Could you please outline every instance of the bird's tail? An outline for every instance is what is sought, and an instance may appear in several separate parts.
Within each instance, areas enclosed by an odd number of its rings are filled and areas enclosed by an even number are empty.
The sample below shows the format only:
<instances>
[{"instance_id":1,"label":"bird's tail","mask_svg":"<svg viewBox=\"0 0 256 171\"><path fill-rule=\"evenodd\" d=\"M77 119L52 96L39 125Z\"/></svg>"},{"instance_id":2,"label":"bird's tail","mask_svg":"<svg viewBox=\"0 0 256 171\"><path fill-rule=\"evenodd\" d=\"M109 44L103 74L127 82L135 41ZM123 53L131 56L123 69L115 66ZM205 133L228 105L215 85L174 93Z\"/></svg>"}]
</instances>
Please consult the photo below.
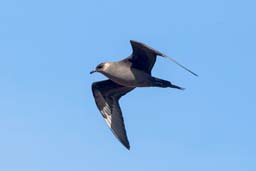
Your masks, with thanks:
<instances>
[{"instance_id":1,"label":"bird's tail","mask_svg":"<svg viewBox=\"0 0 256 171\"><path fill-rule=\"evenodd\" d=\"M173 84L170 82L166 80L164 80L157 78L154 77L152 81L153 84L152 85L153 87L157 87L168 88L166 87L174 88L182 90L184 90L184 88L178 86Z\"/></svg>"}]
</instances>

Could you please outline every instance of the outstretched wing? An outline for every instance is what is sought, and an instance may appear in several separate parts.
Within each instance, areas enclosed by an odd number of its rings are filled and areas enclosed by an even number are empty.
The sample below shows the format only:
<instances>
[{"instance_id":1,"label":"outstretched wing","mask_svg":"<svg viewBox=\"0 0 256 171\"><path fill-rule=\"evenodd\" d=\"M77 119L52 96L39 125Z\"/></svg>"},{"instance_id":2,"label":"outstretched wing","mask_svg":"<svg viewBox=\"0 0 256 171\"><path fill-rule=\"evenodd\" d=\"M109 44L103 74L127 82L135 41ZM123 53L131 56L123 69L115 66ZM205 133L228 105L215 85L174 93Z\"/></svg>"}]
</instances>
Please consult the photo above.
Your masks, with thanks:
<instances>
[{"instance_id":1,"label":"outstretched wing","mask_svg":"<svg viewBox=\"0 0 256 171\"><path fill-rule=\"evenodd\" d=\"M94 82L92 85L92 90L95 101L97 106L105 120L108 126L109 126L113 133L124 146L128 149L130 148L130 147L126 132L123 118L121 109L118 100L124 95L133 89L135 88L131 88L127 87L117 84L110 80L103 80L105 81Z\"/></svg>"},{"instance_id":2,"label":"outstretched wing","mask_svg":"<svg viewBox=\"0 0 256 171\"><path fill-rule=\"evenodd\" d=\"M192 74L196 76L198 76L198 75L186 67L184 66L174 59L156 50L149 46L137 41L131 40L130 42L132 46L133 51L131 55L128 58L124 59L124 62L128 62L127 61L131 62L131 66L138 69L148 73L151 74L151 71L155 63L157 55L158 55L170 60L181 67L186 70Z\"/></svg>"},{"instance_id":3,"label":"outstretched wing","mask_svg":"<svg viewBox=\"0 0 256 171\"><path fill-rule=\"evenodd\" d=\"M151 74L151 71L155 63L157 54L158 55L162 56L164 55L160 52L140 42L139 42L132 40L130 42L133 50L132 54L125 60L129 60L132 64L132 67L137 69L142 70L147 73Z\"/></svg>"}]
</instances>

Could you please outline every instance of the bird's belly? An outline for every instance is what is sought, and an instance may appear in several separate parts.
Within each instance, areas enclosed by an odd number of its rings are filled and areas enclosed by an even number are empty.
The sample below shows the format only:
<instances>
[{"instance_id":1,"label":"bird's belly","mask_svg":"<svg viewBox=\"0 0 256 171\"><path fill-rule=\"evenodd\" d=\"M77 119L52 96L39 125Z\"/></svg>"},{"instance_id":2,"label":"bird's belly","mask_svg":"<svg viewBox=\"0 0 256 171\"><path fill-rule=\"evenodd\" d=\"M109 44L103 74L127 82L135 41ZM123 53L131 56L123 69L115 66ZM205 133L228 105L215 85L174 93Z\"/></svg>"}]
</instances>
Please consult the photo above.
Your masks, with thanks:
<instances>
[{"instance_id":1,"label":"bird's belly","mask_svg":"<svg viewBox=\"0 0 256 171\"><path fill-rule=\"evenodd\" d=\"M112 75L105 74L108 78L117 83L124 86L129 87L142 87L149 86L149 78L152 77L148 74L138 70L135 69L123 71L123 69L122 72L117 72L113 75Z\"/></svg>"}]
</instances>

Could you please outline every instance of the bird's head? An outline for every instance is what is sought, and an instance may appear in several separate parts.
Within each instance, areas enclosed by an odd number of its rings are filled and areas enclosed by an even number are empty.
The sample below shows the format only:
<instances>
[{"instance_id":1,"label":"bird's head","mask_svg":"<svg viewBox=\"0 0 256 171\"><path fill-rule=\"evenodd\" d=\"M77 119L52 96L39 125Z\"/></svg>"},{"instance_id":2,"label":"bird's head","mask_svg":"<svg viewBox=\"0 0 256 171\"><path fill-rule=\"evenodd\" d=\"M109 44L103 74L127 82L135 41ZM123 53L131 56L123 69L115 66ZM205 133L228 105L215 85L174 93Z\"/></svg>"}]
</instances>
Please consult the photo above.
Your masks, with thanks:
<instances>
[{"instance_id":1,"label":"bird's head","mask_svg":"<svg viewBox=\"0 0 256 171\"><path fill-rule=\"evenodd\" d=\"M108 62L103 62L105 63L100 63L100 64L96 66L95 70L91 71L90 74L97 72L104 73L102 72L107 71L105 70L109 67L110 63Z\"/></svg>"}]
</instances>

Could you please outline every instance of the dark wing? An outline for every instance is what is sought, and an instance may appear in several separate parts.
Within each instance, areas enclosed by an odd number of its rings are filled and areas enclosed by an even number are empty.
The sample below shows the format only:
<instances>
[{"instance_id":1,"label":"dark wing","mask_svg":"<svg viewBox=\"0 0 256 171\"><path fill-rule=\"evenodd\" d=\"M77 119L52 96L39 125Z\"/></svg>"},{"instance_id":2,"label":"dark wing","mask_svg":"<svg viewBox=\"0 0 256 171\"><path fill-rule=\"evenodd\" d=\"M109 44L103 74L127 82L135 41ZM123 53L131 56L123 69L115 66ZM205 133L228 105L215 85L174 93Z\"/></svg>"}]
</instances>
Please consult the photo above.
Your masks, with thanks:
<instances>
[{"instance_id":1,"label":"dark wing","mask_svg":"<svg viewBox=\"0 0 256 171\"><path fill-rule=\"evenodd\" d=\"M130 148L129 142L127 136L124 123L121 109L118 101L121 97L133 89L134 89L117 84L110 80L103 80L105 81L94 82L92 85L92 89L93 95L95 99L96 104L107 124L109 126L113 133L124 146L128 149Z\"/></svg>"},{"instance_id":2,"label":"dark wing","mask_svg":"<svg viewBox=\"0 0 256 171\"><path fill-rule=\"evenodd\" d=\"M124 58L124 62L130 62L132 67L141 70L150 74L151 74L151 71L154 65L156 60L156 56L158 55L170 60L181 67L186 70L192 74L196 76L198 76L198 75L186 67L184 66L174 59L156 50L149 46L137 41L131 40L130 42L132 46L133 51L132 55L125 59Z\"/></svg>"},{"instance_id":3,"label":"dark wing","mask_svg":"<svg viewBox=\"0 0 256 171\"><path fill-rule=\"evenodd\" d=\"M164 55L160 52L140 42L139 42L132 40L130 42L133 50L132 55L125 60L129 60L132 64L132 67L137 69L142 70L147 73L151 74L151 71L155 63L157 54L158 55L162 56Z\"/></svg>"}]
</instances>

